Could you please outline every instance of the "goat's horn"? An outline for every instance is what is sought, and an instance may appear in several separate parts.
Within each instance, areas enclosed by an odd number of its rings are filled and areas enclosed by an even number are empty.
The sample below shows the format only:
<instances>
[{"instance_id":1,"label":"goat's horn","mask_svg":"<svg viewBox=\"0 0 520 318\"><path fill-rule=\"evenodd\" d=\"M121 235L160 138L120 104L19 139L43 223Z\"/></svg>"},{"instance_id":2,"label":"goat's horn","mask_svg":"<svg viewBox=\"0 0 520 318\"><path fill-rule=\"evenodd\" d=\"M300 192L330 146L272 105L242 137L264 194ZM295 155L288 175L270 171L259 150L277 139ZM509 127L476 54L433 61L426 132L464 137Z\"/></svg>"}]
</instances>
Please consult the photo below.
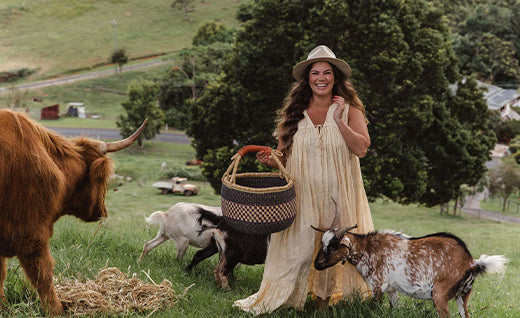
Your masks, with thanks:
<instances>
[{"instance_id":1,"label":"goat's horn","mask_svg":"<svg viewBox=\"0 0 520 318\"><path fill-rule=\"evenodd\" d=\"M335 200L331 197L332 204L334 208L334 218L332 223L329 229L332 230L336 227L339 221L340 216L339 212L337 208L337 204ZM332 208L329 208L329 211L332 211Z\"/></svg>"},{"instance_id":2,"label":"goat's horn","mask_svg":"<svg viewBox=\"0 0 520 318\"><path fill-rule=\"evenodd\" d=\"M348 232L353 229L357 228L357 223L356 225L349 227L345 227L335 232L335 236L339 239L343 237L346 232Z\"/></svg>"},{"instance_id":3,"label":"goat's horn","mask_svg":"<svg viewBox=\"0 0 520 318\"><path fill-rule=\"evenodd\" d=\"M322 229L315 227L312 225L310 226L315 230L319 232L325 233L327 230Z\"/></svg>"},{"instance_id":4,"label":"goat's horn","mask_svg":"<svg viewBox=\"0 0 520 318\"><path fill-rule=\"evenodd\" d=\"M106 148L105 152L115 152L123 149L129 146L134 142L135 142L143 130L147 122L146 118L144 121L138 129L130 136L122 140L113 142L109 142L105 143Z\"/></svg>"}]
</instances>

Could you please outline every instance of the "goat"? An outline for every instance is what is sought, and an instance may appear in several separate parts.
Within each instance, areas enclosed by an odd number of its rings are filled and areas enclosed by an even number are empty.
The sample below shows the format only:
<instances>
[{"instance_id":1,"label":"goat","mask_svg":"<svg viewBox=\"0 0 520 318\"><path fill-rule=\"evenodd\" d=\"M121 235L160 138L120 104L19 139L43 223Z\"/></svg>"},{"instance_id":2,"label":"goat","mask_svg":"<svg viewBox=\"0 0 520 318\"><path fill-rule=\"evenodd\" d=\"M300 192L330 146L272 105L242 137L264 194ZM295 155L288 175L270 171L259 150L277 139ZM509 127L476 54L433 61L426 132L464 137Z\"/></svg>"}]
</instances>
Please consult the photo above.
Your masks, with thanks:
<instances>
[{"instance_id":1,"label":"goat","mask_svg":"<svg viewBox=\"0 0 520 318\"><path fill-rule=\"evenodd\" d=\"M391 308L397 308L398 292L402 293L414 298L428 300L433 300L437 313L441 317L449 317L448 301L456 297L459 315L464 318L469 317L467 305L474 281L479 274L490 273L504 273L507 260L503 255L488 256L482 255L478 260L474 260L464 242L454 235L447 233L436 233L420 237L412 237L396 232L388 231L359 234L349 232L358 225L349 228L323 230L312 227L323 233L321 248L316 257L314 265L317 270L323 270L339 262L343 264L347 261L354 266L361 275L377 300L381 301L383 293L388 292Z\"/></svg>"},{"instance_id":2,"label":"goat","mask_svg":"<svg viewBox=\"0 0 520 318\"><path fill-rule=\"evenodd\" d=\"M213 237L208 246L196 252L191 263L186 269L189 273L199 262L219 252L219 261L214 271L216 283L221 289L229 288L229 282L228 278L238 263L249 265L262 264L265 262L270 235L268 234L247 234L236 231L227 224L222 216L216 216L210 212L200 209L200 215L199 222L203 228L201 232L205 235L211 233ZM216 226L210 226L202 225L203 220L211 220L211 222L206 221L206 223L216 223Z\"/></svg>"},{"instance_id":3,"label":"goat","mask_svg":"<svg viewBox=\"0 0 520 318\"><path fill-rule=\"evenodd\" d=\"M189 245L201 248L207 247L213 237L213 233L202 231L203 226L216 226L216 224L211 223L210 218L205 218L204 221L200 221L200 215L199 211L203 210L207 215L222 216L221 208L192 203L179 202L170 208L167 212L157 211L152 213L149 217L145 219L148 224L161 226L155 238L149 241L144 245L142 253L138 260L140 261L154 248L170 239L176 242L177 250L176 259L180 261L182 260L187 250Z\"/></svg>"}]
</instances>

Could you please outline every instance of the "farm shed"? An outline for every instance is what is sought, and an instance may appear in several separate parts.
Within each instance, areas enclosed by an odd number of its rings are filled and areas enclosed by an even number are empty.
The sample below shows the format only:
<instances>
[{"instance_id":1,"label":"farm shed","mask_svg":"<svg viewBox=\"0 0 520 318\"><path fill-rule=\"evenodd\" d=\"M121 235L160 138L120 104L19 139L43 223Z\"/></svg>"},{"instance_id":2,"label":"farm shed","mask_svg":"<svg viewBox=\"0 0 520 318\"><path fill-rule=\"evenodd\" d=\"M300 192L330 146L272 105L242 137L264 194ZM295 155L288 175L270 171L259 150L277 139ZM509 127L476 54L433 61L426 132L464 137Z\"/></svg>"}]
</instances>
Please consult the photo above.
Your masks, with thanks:
<instances>
[{"instance_id":1,"label":"farm shed","mask_svg":"<svg viewBox=\"0 0 520 318\"><path fill-rule=\"evenodd\" d=\"M59 104L56 104L54 105L42 108L41 111L41 119L58 119L59 117Z\"/></svg>"}]
</instances>

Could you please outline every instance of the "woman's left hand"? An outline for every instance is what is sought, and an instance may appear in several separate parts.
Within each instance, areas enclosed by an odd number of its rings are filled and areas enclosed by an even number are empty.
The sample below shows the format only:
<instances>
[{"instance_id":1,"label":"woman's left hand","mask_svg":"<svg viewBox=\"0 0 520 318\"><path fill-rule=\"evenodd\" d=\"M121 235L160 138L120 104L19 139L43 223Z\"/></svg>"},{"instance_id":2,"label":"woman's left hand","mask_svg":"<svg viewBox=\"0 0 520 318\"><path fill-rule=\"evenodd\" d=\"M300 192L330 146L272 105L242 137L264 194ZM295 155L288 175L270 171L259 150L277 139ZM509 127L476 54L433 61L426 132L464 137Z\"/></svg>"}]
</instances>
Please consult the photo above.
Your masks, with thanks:
<instances>
[{"instance_id":1,"label":"woman's left hand","mask_svg":"<svg viewBox=\"0 0 520 318\"><path fill-rule=\"evenodd\" d=\"M336 122L339 120L341 120L343 113L345 109L345 102L344 98L338 95L335 95L332 100L332 101L338 105L333 114L333 117Z\"/></svg>"}]
</instances>

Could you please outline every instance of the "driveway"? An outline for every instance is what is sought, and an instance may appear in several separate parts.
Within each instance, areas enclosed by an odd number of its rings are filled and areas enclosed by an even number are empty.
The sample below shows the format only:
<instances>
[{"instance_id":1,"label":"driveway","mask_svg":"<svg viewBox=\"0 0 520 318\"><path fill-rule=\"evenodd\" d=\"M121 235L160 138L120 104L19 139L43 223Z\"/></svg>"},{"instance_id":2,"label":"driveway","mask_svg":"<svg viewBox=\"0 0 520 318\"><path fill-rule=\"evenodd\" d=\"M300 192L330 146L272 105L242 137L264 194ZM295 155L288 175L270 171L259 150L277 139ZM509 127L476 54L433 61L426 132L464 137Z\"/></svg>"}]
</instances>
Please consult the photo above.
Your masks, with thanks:
<instances>
[{"instance_id":1,"label":"driveway","mask_svg":"<svg viewBox=\"0 0 520 318\"><path fill-rule=\"evenodd\" d=\"M14 86L20 90L26 90L40 88L49 86L60 85L66 84L79 81L96 78L108 76L112 76L116 73L114 69L105 69L105 70L62 77L30 83L18 85ZM130 71L137 69L150 67L172 62L165 60L154 60L141 63L125 66L122 68L122 72ZM0 88L0 94L8 92L11 85L7 85Z\"/></svg>"},{"instance_id":2,"label":"driveway","mask_svg":"<svg viewBox=\"0 0 520 318\"><path fill-rule=\"evenodd\" d=\"M520 217L509 216L503 215L500 213L492 211L484 210L480 209L480 203L485 197L488 193L487 188L483 192L477 193L474 195L467 196L464 205L461 209L462 212L476 216L500 222L506 222L511 223L520 224ZM487 168L491 169L495 167L500 164L500 160L504 155L508 148L508 145L496 144L494 150L491 151L492 159L486 163Z\"/></svg>"}]
</instances>

